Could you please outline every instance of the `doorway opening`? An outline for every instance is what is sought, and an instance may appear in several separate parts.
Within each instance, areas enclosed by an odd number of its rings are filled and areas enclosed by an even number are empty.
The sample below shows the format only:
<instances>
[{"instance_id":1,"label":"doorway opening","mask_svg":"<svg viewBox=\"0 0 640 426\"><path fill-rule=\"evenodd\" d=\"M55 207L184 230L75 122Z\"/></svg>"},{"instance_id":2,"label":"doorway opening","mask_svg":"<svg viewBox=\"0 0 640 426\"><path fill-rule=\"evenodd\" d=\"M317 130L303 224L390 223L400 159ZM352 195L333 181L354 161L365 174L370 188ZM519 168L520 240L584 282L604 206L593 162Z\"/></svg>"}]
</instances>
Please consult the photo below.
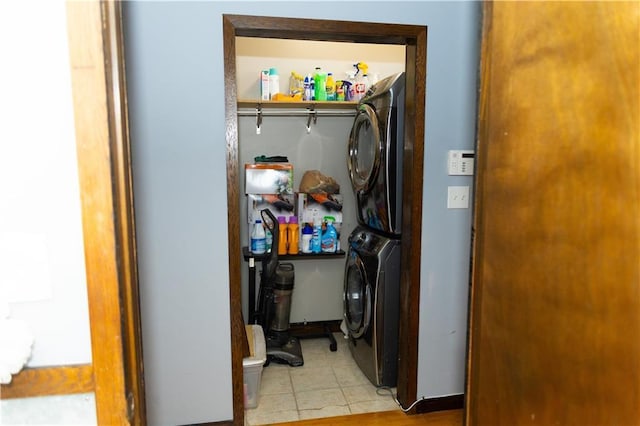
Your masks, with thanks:
<instances>
[{"instance_id":1,"label":"doorway opening","mask_svg":"<svg viewBox=\"0 0 640 426\"><path fill-rule=\"evenodd\" d=\"M417 356L419 315L422 197L422 179L412 178L423 175L425 93L426 77L426 42L427 28L422 26L283 18L230 15L223 15L225 87L225 115L227 158L228 230L230 292L233 401L234 421L241 422L244 417L243 367L242 363L245 344L244 321L242 316L241 261L242 249L239 195L241 190L238 139L238 85L236 65L236 37L246 37L400 45L405 46L406 93L404 115L405 131L403 149L403 203L401 252L400 315L397 397L402 406L407 406L415 399L417 391Z\"/></svg>"}]
</instances>

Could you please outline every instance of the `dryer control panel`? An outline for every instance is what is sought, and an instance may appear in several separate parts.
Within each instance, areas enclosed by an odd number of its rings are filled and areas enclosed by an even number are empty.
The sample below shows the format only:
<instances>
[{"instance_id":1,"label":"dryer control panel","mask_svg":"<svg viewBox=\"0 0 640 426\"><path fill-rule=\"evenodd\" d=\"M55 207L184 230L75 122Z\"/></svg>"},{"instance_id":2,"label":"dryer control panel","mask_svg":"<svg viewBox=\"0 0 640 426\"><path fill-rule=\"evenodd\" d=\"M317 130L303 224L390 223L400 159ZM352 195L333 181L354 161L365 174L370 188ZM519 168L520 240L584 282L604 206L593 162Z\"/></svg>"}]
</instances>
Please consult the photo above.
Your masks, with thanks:
<instances>
[{"instance_id":1,"label":"dryer control panel","mask_svg":"<svg viewBox=\"0 0 640 426\"><path fill-rule=\"evenodd\" d=\"M448 150L448 175L473 175L474 171L474 159L475 155L473 150Z\"/></svg>"}]
</instances>

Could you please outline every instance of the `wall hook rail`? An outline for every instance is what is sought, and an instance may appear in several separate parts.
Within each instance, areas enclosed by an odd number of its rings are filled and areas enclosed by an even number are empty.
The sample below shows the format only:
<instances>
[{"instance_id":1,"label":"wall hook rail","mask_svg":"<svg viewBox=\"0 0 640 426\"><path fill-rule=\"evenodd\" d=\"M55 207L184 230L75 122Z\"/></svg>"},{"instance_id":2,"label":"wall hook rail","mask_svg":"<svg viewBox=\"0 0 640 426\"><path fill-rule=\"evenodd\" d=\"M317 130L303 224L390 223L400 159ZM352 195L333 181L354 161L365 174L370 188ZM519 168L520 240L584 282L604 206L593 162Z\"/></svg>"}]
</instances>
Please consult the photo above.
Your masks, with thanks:
<instances>
[{"instance_id":1,"label":"wall hook rail","mask_svg":"<svg viewBox=\"0 0 640 426\"><path fill-rule=\"evenodd\" d=\"M307 121L306 128L308 134L311 133L311 122L313 119L313 124L316 125L317 123L317 114L314 108L308 108L308 117Z\"/></svg>"},{"instance_id":2,"label":"wall hook rail","mask_svg":"<svg viewBox=\"0 0 640 426\"><path fill-rule=\"evenodd\" d=\"M260 106L259 105L256 109L256 134L259 135L261 134L262 114L262 107Z\"/></svg>"}]
</instances>

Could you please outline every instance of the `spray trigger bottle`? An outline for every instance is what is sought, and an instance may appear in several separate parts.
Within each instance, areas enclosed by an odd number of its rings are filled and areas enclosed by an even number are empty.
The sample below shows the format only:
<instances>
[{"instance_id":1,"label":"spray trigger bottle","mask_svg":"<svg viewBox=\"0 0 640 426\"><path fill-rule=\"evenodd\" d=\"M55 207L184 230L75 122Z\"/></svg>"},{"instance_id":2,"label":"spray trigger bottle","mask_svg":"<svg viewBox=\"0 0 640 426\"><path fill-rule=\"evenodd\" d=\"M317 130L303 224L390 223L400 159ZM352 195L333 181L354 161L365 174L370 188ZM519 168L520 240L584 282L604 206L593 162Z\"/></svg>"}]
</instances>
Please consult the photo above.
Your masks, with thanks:
<instances>
[{"instance_id":1,"label":"spray trigger bottle","mask_svg":"<svg viewBox=\"0 0 640 426\"><path fill-rule=\"evenodd\" d=\"M355 83L355 100L360 101L365 95L368 89L368 65L363 62L359 62L353 66L356 68Z\"/></svg>"}]
</instances>

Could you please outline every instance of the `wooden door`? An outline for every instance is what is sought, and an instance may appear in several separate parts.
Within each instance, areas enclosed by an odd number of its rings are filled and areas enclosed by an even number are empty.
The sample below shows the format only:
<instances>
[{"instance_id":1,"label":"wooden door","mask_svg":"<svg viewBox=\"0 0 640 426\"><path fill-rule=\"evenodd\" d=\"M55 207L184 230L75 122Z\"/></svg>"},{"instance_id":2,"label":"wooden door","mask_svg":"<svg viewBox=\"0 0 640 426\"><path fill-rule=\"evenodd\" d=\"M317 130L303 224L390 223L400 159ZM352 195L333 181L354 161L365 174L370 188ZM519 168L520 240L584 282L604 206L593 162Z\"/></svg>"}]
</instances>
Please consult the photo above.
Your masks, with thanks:
<instances>
[{"instance_id":1,"label":"wooden door","mask_svg":"<svg viewBox=\"0 0 640 426\"><path fill-rule=\"evenodd\" d=\"M144 388L136 258L127 109L127 95L125 78L122 33L121 2L67 2L67 17L78 165L82 206L84 243L92 348L92 367L98 425L146 424Z\"/></svg>"},{"instance_id":2,"label":"wooden door","mask_svg":"<svg viewBox=\"0 0 640 426\"><path fill-rule=\"evenodd\" d=\"M640 2L495 2L484 6L479 119L474 256L471 289L470 334L465 424L510 425L637 425L640 421L640 70Z\"/></svg>"}]
</instances>

